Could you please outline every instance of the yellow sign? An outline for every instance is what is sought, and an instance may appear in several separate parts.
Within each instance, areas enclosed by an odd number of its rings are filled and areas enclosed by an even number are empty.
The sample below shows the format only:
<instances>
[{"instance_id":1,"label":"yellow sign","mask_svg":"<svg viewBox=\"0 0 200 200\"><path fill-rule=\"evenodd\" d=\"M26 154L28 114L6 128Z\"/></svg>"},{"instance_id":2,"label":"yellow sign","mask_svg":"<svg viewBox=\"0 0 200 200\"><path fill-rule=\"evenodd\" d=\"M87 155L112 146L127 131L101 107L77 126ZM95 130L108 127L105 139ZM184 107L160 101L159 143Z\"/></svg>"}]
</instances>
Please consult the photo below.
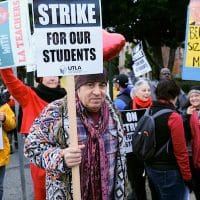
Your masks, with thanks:
<instances>
[{"instance_id":1,"label":"yellow sign","mask_svg":"<svg viewBox=\"0 0 200 200\"><path fill-rule=\"evenodd\" d=\"M189 6L189 8L188 23L186 32L187 36L186 55L185 66L187 67L196 68L200 68L200 11L200 1L196 1L192 0Z\"/></svg>"}]
</instances>

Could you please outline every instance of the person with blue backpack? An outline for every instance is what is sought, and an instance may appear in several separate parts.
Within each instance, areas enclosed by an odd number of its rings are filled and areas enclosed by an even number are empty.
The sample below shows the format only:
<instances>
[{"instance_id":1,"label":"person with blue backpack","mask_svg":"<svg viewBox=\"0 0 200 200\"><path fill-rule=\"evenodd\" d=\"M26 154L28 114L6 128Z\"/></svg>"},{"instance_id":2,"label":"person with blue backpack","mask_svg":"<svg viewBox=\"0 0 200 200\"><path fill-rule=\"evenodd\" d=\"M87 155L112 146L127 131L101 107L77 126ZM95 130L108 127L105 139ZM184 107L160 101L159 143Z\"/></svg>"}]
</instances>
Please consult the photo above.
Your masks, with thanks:
<instances>
[{"instance_id":1,"label":"person with blue backpack","mask_svg":"<svg viewBox=\"0 0 200 200\"><path fill-rule=\"evenodd\" d=\"M133 88L129 84L128 76L124 74L120 74L116 76L113 81L114 82L114 86L119 93L117 95L113 102L116 109L119 110L127 110L132 109L132 99L130 95L131 89Z\"/></svg>"},{"instance_id":2,"label":"person with blue backpack","mask_svg":"<svg viewBox=\"0 0 200 200\"><path fill-rule=\"evenodd\" d=\"M156 152L157 151L170 140L168 145L158 156L154 156L150 159L145 161L145 167L149 178L154 186L156 192L159 200L187 200L189 196L188 187L191 191L192 185L192 177L189 162L189 158L184 132L183 121L181 115L177 112L175 107L177 99L180 89L177 85L174 80L163 80L159 82L155 92L157 99L150 108L150 112L153 114L163 109L171 109L175 112L169 112L162 115L155 119Z\"/></svg>"}]
</instances>

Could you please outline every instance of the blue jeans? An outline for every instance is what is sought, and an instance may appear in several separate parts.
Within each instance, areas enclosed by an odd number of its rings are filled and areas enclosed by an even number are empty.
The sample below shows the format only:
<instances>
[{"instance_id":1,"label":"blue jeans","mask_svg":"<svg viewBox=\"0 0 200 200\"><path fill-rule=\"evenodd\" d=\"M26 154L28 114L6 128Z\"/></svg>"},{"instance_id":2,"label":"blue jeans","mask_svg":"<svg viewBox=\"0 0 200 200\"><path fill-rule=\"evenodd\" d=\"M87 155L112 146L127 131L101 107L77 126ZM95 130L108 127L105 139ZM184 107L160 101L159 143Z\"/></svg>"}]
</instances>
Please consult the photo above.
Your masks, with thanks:
<instances>
[{"instance_id":1,"label":"blue jeans","mask_svg":"<svg viewBox=\"0 0 200 200\"><path fill-rule=\"evenodd\" d=\"M159 200L188 200L189 198L189 192L186 186L185 185L180 173L178 170L160 170L149 167L146 167L147 174L149 178L152 182L155 188L157 195L158 193Z\"/></svg>"},{"instance_id":2,"label":"blue jeans","mask_svg":"<svg viewBox=\"0 0 200 200\"><path fill-rule=\"evenodd\" d=\"M0 169L0 200L2 200L3 196L3 185L5 174L5 166L1 166Z\"/></svg>"}]
</instances>

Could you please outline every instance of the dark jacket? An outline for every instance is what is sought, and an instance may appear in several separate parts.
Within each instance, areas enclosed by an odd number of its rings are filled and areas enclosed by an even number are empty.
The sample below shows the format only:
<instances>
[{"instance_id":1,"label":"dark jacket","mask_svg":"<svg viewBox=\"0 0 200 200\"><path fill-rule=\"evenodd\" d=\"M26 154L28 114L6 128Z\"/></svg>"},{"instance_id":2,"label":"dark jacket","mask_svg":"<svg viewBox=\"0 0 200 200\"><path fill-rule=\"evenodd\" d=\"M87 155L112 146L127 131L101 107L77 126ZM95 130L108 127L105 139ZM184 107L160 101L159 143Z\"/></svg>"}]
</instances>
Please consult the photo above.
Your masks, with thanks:
<instances>
[{"instance_id":1,"label":"dark jacket","mask_svg":"<svg viewBox=\"0 0 200 200\"><path fill-rule=\"evenodd\" d=\"M119 110L127 110L132 109L132 98L130 96L131 87L127 86L129 87L125 88L119 92L119 93L113 103L114 103L115 108Z\"/></svg>"},{"instance_id":2,"label":"dark jacket","mask_svg":"<svg viewBox=\"0 0 200 200\"><path fill-rule=\"evenodd\" d=\"M168 144L166 149L157 157L152 159L146 163L149 166L157 169L164 170L176 169L180 169L180 171L184 180L190 180L191 176L189 164L189 160L187 148L184 133L183 122L181 116L176 112L175 107L171 104L162 103L158 101L154 102L151 108L152 113L154 113L160 110L165 108L174 109L175 112L171 113L164 114L158 118L155 119L156 146L157 151L158 150L165 144L170 140L169 144Z\"/></svg>"}]
</instances>

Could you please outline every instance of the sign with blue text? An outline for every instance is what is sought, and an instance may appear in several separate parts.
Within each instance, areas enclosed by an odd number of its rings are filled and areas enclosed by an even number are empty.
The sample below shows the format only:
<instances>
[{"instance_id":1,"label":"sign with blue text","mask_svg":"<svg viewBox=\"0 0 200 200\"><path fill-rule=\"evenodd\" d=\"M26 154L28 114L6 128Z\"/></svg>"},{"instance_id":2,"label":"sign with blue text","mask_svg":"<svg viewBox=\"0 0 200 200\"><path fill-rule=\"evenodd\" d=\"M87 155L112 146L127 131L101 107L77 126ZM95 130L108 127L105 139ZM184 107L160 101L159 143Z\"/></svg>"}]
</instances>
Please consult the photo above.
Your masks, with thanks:
<instances>
[{"instance_id":1,"label":"sign with blue text","mask_svg":"<svg viewBox=\"0 0 200 200\"><path fill-rule=\"evenodd\" d=\"M48 0L33 0L34 24L34 42L36 47L34 52L35 62L37 69L38 76L47 76L56 75L60 76L69 75L76 75L89 74L102 73L103 69L103 53L101 9L99 0L57 0L52 1Z\"/></svg>"}]
</instances>

